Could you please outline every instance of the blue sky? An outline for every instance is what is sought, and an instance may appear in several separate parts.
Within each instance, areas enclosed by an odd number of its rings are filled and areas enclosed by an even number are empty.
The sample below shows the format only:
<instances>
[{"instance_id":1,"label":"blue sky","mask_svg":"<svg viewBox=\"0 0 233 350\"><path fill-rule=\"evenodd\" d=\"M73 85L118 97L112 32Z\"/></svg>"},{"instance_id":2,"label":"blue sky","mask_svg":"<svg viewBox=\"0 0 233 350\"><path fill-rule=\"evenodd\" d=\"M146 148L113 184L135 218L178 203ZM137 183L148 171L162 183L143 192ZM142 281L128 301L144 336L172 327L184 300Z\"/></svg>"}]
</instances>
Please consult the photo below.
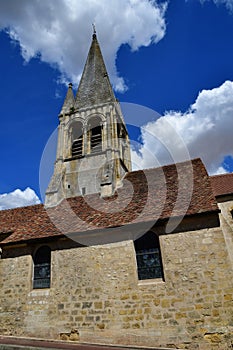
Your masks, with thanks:
<instances>
[{"instance_id":1,"label":"blue sky","mask_svg":"<svg viewBox=\"0 0 233 350\"><path fill-rule=\"evenodd\" d=\"M141 127L140 153L133 152L133 161L144 168L153 166L153 158L159 159L159 165L170 161L159 147L155 146L148 133L159 132L162 140L169 140L171 145L176 142L166 128L165 120L172 124L186 144L192 158L201 156L210 174L233 171L233 142L231 137L233 122L233 0L176 0L151 2L146 0L100 0L94 2L90 0L70 1L68 9L65 0L50 0L39 3L33 0L2 0L0 4L0 38L1 118L0 141L1 170L0 183L0 208L4 208L18 198L21 205L38 202L32 190L14 192L17 188L22 191L29 187L40 197L39 174L40 162L45 145L58 124L58 115L67 89L66 83L72 80L77 86L90 44L92 31L91 22L96 23L98 37L111 79L115 87L115 92L120 101L133 103L148 107L158 113L154 117L147 113L142 113L141 117L135 121L135 125ZM146 151L153 149L156 154L148 157Z\"/></svg>"}]
</instances>

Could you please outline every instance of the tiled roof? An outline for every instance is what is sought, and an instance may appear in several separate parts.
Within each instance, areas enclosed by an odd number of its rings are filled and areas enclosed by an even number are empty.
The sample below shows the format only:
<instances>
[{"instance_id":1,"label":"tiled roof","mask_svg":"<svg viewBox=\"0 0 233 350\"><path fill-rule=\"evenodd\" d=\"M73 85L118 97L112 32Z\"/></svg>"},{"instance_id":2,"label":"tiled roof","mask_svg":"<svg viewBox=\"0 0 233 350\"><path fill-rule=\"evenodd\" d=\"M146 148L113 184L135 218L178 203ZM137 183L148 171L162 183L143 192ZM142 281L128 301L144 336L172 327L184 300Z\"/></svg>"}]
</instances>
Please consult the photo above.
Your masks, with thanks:
<instances>
[{"instance_id":1,"label":"tiled roof","mask_svg":"<svg viewBox=\"0 0 233 350\"><path fill-rule=\"evenodd\" d=\"M229 173L231 174L226 174L211 176L210 178L213 191L214 195L217 196L225 195L229 194L233 194L233 173Z\"/></svg>"},{"instance_id":2,"label":"tiled roof","mask_svg":"<svg viewBox=\"0 0 233 350\"><path fill-rule=\"evenodd\" d=\"M186 215L190 215L216 211L218 210L217 204L212 191L208 175L203 164L200 159L196 159L189 162L185 162L147 170L130 172L125 177L123 186L119 189L114 197L107 199L103 199L97 194L76 197L65 200L55 208L45 209L43 205L38 205L8 210L0 211L0 240L3 233L12 232L9 236L2 240L1 244L21 242L33 239L50 238L73 232L84 232L93 230L119 226L130 224L137 224Z\"/></svg>"}]
</instances>

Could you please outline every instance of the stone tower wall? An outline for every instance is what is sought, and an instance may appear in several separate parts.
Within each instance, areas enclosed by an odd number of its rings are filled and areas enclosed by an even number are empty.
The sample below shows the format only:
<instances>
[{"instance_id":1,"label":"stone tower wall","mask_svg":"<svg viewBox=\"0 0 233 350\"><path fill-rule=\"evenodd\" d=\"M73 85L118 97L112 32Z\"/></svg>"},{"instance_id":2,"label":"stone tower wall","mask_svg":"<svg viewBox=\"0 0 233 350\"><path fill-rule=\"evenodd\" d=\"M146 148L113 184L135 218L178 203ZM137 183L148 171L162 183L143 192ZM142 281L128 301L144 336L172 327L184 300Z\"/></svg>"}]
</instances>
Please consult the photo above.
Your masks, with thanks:
<instances>
[{"instance_id":1,"label":"stone tower wall","mask_svg":"<svg viewBox=\"0 0 233 350\"><path fill-rule=\"evenodd\" d=\"M80 110L68 114L60 115L60 124L58 130L57 155L54 169L54 173L52 177L46 193L45 205L48 207L57 205L62 199L87 194L99 193L102 195L101 191L105 187L111 184L111 189L107 189L106 193L113 194L116 188L121 186L121 180L124 176L126 172L131 170L130 149L128 135L126 131L124 140L119 137L117 129L125 123L119 105L116 101L115 103L102 104L98 106ZM90 151L90 140L89 136L90 122L95 117L99 120L102 130L102 150L95 153ZM83 156L77 159L72 158L72 138L71 125L78 122L82 127L79 136L83 137ZM85 187L85 193L81 192Z\"/></svg>"}]
</instances>

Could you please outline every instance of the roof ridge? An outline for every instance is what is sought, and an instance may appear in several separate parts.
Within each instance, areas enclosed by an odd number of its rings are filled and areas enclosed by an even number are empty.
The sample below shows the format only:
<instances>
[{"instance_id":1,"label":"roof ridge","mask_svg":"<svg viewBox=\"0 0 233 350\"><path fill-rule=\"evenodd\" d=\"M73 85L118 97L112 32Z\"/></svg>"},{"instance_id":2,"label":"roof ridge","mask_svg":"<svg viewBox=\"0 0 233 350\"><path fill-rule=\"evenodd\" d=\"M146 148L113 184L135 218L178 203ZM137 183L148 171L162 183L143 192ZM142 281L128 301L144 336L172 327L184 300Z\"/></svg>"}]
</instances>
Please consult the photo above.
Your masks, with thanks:
<instances>
[{"instance_id":1,"label":"roof ridge","mask_svg":"<svg viewBox=\"0 0 233 350\"><path fill-rule=\"evenodd\" d=\"M214 175L210 175L210 178L222 177L229 176L229 175L233 176L233 172L229 172L231 173L218 174Z\"/></svg>"},{"instance_id":2,"label":"roof ridge","mask_svg":"<svg viewBox=\"0 0 233 350\"><path fill-rule=\"evenodd\" d=\"M11 211L15 211L28 208L37 207L41 206L44 207L44 203L40 203L38 204L27 205L23 206L17 207L5 209L0 209L0 213L3 212Z\"/></svg>"},{"instance_id":3,"label":"roof ridge","mask_svg":"<svg viewBox=\"0 0 233 350\"><path fill-rule=\"evenodd\" d=\"M157 167L153 167L142 169L134 170L128 173L134 173L142 171L146 171L154 169L158 169L170 167L175 166L178 164L183 164L191 162L192 164L198 161L199 161L204 165L201 159L201 158L196 157L198 158L194 158L190 160L186 160L179 162L175 163L171 163L163 165ZM127 172L126 176L128 174Z\"/></svg>"}]
</instances>

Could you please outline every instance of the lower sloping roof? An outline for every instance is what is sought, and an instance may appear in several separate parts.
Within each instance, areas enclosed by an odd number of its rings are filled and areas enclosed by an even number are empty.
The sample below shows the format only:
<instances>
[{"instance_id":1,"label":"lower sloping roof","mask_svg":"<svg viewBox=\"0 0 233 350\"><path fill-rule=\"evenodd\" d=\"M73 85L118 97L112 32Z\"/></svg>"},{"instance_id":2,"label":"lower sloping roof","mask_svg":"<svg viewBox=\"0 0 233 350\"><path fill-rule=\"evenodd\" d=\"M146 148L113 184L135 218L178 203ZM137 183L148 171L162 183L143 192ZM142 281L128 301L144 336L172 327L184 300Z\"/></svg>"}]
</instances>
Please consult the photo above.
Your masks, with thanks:
<instances>
[{"instance_id":1,"label":"lower sloping roof","mask_svg":"<svg viewBox=\"0 0 233 350\"><path fill-rule=\"evenodd\" d=\"M46 209L42 204L31 206L0 211L0 232L8 233L10 234L1 241L1 245L28 241L33 239L51 238L74 232L80 232L121 226L129 224L139 224L143 222L154 222L171 218L214 212L218 212L218 207L211 186L209 177L203 164L199 158L193 160L157 168L130 172L125 176L122 186L113 197L105 199L96 194L71 198L62 201L58 206Z\"/></svg>"},{"instance_id":2,"label":"lower sloping roof","mask_svg":"<svg viewBox=\"0 0 233 350\"><path fill-rule=\"evenodd\" d=\"M217 196L221 196L226 195L233 194L233 173L228 173L230 174L224 174L212 176L210 178L211 183L214 195Z\"/></svg>"}]
</instances>

